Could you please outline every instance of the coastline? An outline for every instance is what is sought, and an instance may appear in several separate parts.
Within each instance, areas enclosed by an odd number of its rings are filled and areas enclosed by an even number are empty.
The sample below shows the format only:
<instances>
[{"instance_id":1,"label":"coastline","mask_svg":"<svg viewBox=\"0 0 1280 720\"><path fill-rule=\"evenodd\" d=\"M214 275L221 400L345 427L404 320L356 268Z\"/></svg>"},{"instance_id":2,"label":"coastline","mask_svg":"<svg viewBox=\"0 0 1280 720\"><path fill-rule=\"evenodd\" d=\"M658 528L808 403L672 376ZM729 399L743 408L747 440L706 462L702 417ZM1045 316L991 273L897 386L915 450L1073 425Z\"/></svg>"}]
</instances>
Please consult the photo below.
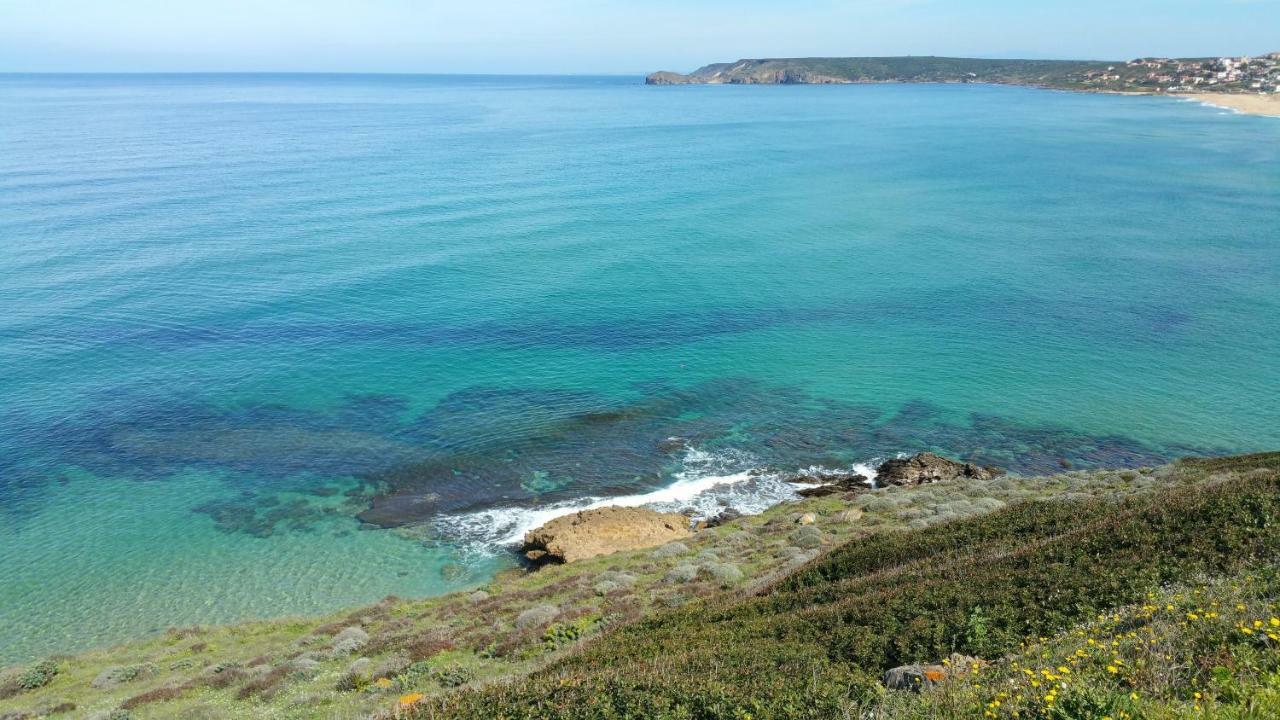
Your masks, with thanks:
<instances>
[{"instance_id":1,"label":"coastline","mask_svg":"<svg viewBox=\"0 0 1280 720\"><path fill-rule=\"evenodd\" d=\"M141 717L203 716L216 707L219 717L315 717L319 714L391 718L407 705L442 697L463 686L478 688L496 682L516 682L574 653L580 639L601 635L649 615L703 600L732 600L753 595L847 543L907 533L980 516L1020 503L1059 499L1120 501L1208 481L1211 467L1201 460L1184 460L1158 467L1063 472L1044 476L1002 476L985 469L920 455L896 462L888 483L871 489L837 484L830 493L781 502L760 513L701 527L683 541L593 557L531 571L513 568L472 590L419 599L386 598L377 603L317 617L290 617L224 625L172 628L161 634L0 671L0 713L37 714L54 707L104 715L122 710L141 713ZM1274 456L1247 456L1212 461L1213 467L1237 461L1245 470ZM946 477L934 477L940 463L951 470ZM842 478L814 477L816 484Z\"/></svg>"},{"instance_id":2,"label":"coastline","mask_svg":"<svg viewBox=\"0 0 1280 720\"><path fill-rule=\"evenodd\" d=\"M1194 101L1206 106L1228 110L1241 114L1256 115L1268 117L1280 117L1280 94L1270 94L1203 93L1199 94L1174 94L1170 96Z\"/></svg>"}]
</instances>

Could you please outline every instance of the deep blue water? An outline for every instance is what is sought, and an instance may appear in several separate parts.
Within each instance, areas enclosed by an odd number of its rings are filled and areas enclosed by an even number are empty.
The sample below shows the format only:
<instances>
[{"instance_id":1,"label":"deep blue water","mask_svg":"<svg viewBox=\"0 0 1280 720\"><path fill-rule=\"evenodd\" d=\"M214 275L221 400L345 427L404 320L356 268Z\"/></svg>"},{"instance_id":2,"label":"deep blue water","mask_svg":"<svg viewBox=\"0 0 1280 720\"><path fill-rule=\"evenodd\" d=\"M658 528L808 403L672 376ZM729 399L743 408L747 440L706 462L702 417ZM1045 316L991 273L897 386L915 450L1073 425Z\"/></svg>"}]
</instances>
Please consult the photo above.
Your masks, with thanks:
<instances>
[{"instance_id":1,"label":"deep blue water","mask_svg":"<svg viewBox=\"0 0 1280 720\"><path fill-rule=\"evenodd\" d=\"M1096 96L988 86L645 87L635 78L352 76L8 76L0 76L0 621L0 663L114 641L167 626L332 609L393 594L422 595L475 584L507 561L500 546L553 509L613 499L709 509L726 502L753 510L788 495L785 484L744 471L846 465L928 448L1029 472L1102 465L1145 465L1184 454L1280 449L1280 122L1160 98Z\"/></svg>"}]
</instances>

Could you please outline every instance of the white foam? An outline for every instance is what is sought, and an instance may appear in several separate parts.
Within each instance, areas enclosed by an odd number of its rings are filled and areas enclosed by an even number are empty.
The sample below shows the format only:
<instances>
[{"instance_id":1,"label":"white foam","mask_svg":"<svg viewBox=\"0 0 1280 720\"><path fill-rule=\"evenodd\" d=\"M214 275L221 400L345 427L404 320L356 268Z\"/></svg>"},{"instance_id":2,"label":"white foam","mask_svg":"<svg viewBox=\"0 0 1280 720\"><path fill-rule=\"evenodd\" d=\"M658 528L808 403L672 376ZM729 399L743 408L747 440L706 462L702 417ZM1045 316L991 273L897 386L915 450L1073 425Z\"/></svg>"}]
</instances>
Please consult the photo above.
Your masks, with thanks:
<instances>
[{"instance_id":1,"label":"white foam","mask_svg":"<svg viewBox=\"0 0 1280 720\"><path fill-rule=\"evenodd\" d=\"M592 496L539 507L496 507L468 513L437 518L436 527L462 543L466 551L487 554L497 553L504 547L520 543L526 533L556 518L581 511L606 507L649 507L661 511L691 510L697 518L711 517L729 507L745 514L757 514L783 501L795 498L797 490L807 485L788 482L780 475L758 471L754 457L735 451L710 452L690 448L682 460L682 470L674 475L674 482L663 488L644 493L607 497ZM870 477L874 476L873 465L856 464L847 469ZM810 468L804 475L832 471L828 468Z\"/></svg>"}]
</instances>

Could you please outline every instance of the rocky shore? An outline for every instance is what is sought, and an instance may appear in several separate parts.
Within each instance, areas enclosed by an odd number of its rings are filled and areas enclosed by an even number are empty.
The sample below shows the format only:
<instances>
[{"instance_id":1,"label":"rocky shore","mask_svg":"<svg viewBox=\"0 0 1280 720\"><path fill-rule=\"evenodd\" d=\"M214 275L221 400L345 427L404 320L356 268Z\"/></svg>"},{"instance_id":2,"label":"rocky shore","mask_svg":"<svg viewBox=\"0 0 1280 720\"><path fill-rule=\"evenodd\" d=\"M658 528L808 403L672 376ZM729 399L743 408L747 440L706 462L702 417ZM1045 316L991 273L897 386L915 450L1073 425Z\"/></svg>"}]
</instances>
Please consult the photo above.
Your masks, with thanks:
<instances>
[{"instance_id":1,"label":"rocky shore","mask_svg":"<svg viewBox=\"0 0 1280 720\"><path fill-rule=\"evenodd\" d=\"M526 534L519 552L527 560L535 565L568 563L623 551L654 547L686 539L695 531L727 524L742 516L729 508L715 517L704 519L695 525L689 516L676 513L665 513L642 507L605 507L581 511L556 518ZM878 467L874 481L854 472L820 471L793 476L788 481L805 486L796 493L802 498L815 498L839 495L848 499L876 487L899 487L960 480L990 480L1003 474L1002 470L949 459L926 451L909 457L886 460ZM812 525L816 518L802 515L796 520Z\"/></svg>"},{"instance_id":2,"label":"rocky shore","mask_svg":"<svg viewBox=\"0 0 1280 720\"><path fill-rule=\"evenodd\" d=\"M763 592L835 549L853 547L890 532L896 536L994 512L1010 504L1039 499L1134 498L1206 479L1211 473L1194 464L1102 471L1076 471L1037 477L1001 475L990 469L925 453L886 462L877 469L874 485L857 473L820 472L795 477L806 490L824 489L754 515L735 517L730 513L694 525L687 516L632 508L608 508L561 517L530 533L524 550L543 562L535 571L514 568L467 592L420 599L387 598L376 604L320 618L298 618L216 627L176 628L154 638L73 656L58 656L0 672L0 717L43 717L55 711L69 716L139 720L154 717L231 718L404 717L408 709L463 688L521 677L574 654L581 641L644 618L709 599L717 607ZM933 654L885 679L896 685L939 676Z\"/></svg>"}]
</instances>

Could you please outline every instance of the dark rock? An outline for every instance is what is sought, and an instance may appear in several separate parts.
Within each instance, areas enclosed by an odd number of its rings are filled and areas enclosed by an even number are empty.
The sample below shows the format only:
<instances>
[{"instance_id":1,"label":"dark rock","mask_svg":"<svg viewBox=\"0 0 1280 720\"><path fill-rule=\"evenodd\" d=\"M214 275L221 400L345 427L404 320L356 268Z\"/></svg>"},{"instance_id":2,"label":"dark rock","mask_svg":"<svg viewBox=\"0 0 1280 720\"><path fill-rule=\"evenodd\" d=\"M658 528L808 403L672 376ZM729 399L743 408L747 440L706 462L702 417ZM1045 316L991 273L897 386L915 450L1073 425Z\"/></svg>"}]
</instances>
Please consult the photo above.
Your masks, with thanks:
<instances>
[{"instance_id":1,"label":"dark rock","mask_svg":"<svg viewBox=\"0 0 1280 720\"><path fill-rule=\"evenodd\" d=\"M916 692L931 688L946 681L952 677L963 675L976 665L982 665L982 661L973 657L953 653L943 664L915 664L896 667L885 672L882 681L886 689Z\"/></svg>"},{"instance_id":2,"label":"dark rock","mask_svg":"<svg viewBox=\"0 0 1280 720\"><path fill-rule=\"evenodd\" d=\"M883 684L887 689L892 690L918 692L922 690L931 688L947 678L947 669L941 665L924 665L912 664L893 668L886 671L883 677Z\"/></svg>"},{"instance_id":3,"label":"dark rock","mask_svg":"<svg viewBox=\"0 0 1280 720\"><path fill-rule=\"evenodd\" d=\"M814 484L818 486L799 490L797 494L804 498L822 497L839 493L862 492L869 489L866 476L857 473L821 470L788 478L788 482L808 484Z\"/></svg>"},{"instance_id":4,"label":"dark rock","mask_svg":"<svg viewBox=\"0 0 1280 720\"><path fill-rule=\"evenodd\" d=\"M954 461L926 451L908 458L891 459L881 464L877 469L876 483L881 486L891 485L896 486L915 485L964 479L988 480L1003 473L998 469Z\"/></svg>"},{"instance_id":5,"label":"dark rock","mask_svg":"<svg viewBox=\"0 0 1280 720\"><path fill-rule=\"evenodd\" d=\"M734 508L726 508L715 516L706 521L706 527L716 527L736 519L742 517L742 513Z\"/></svg>"}]
</instances>

